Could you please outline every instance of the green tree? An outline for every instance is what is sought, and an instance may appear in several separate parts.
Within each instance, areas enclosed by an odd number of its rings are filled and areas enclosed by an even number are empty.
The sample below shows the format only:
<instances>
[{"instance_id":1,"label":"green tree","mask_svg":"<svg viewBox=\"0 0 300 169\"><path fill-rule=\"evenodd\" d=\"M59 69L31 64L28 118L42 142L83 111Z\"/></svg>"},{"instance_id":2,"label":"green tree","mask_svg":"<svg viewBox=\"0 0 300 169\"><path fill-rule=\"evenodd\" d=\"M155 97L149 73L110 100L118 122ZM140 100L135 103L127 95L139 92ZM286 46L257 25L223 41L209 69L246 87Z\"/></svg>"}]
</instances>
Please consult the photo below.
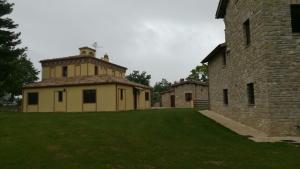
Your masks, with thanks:
<instances>
[{"instance_id":1,"label":"green tree","mask_svg":"<svg viewBox=\"0 0 300 169\"><path fill-rule=\"evenodd\" d=\"M185 79L188 80L193 81L208 82L208 65L204 64L197 66L195 69L191 70L191 74Z\"/></svg>"},{"instance_id":2,"label":"green tree","mask_svg":"<svg viewBox=\"0 0 300 169\"><path fill-rule=\"evenodd\" d=\"M132 73L127 76L126 77L127 80L141 84L149 86L150 85L151 75L148 75L147 72L144 71L140 73L140 71L133 71Z\"/></svg>"},{"instance_id":3,"label":"green tree","mask_svg":"<svg viewBox=\"0 0 300 169\"><path fill-rule=\"evenodd\" d=\"M172 83L168 82L166 79L162 79L160 82L156 82L153 89L152 98L152 103L160 103L161 101L161 94L160 96L161 92L162 92L170 90L172 86Z\"/></svg>"},{"instance_id":4,"label":"green tree","mask_svg":"<svg viewBox=\"0 0 300 169\"><path fill-rule=\"evenodd\" d=\"M33 82L37 80L38 71L34 68L32 63L27 59L26 52L27 48L18 47L21 43L20 37L21 33L17 33L14 31L18 26L12 19L5 17L13 12L13 3L8 3L7 0L0 0L0 97L6 94L10 94L13 96L21 94L21 89L23 85Z\"/></svg>"}]
</instances>

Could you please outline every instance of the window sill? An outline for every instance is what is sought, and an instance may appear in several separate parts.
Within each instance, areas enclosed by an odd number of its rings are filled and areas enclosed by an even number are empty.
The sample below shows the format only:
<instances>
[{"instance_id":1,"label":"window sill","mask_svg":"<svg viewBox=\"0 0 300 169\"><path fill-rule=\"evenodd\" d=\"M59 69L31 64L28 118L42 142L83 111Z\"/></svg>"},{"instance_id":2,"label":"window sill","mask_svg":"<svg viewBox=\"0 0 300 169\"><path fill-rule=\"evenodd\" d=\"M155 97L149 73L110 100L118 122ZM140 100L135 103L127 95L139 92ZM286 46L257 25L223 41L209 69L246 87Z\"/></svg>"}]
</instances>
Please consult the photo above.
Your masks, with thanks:
<instances>
[{"instance_id":1,"label":"window sill","mask_svg":"<svg viewBox=\"0 0 300 169\"><path fill-rule=\"evenodd\" d=\"M300 36L300 32L292 32L292 36Z\"/></svg>"},{"instance_id":2,"label":"window sill","mask_svg":"<svg viewBox=\"0 0 300 169\"><path fill-rule=\"evenodd\" d=\"M255 107L255 104L248 104L248 107L252 107L251 108Z\"/></svg>"}]
</instances>

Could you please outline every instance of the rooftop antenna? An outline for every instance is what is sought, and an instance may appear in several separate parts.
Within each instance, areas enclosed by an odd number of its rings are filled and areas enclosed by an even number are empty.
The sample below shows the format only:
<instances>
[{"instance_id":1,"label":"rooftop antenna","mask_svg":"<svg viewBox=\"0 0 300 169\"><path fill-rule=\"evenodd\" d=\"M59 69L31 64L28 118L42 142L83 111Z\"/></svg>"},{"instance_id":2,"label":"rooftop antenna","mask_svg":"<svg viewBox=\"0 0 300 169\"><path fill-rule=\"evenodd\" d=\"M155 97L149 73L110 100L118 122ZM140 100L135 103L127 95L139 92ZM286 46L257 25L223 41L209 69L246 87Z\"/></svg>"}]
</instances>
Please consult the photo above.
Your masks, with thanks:
<instances>
[{"instance_id":1,"label":"rooftop antenna","mask_svg":"<svg viewBox=\"0 0 300 169\"><path fill-rule=\"evenodd\" d=\"M98 42L94 42L92 45L95 50L97 51L97 49L102 49L103 47L98 45Z\"/></svg>"}]
</instances>

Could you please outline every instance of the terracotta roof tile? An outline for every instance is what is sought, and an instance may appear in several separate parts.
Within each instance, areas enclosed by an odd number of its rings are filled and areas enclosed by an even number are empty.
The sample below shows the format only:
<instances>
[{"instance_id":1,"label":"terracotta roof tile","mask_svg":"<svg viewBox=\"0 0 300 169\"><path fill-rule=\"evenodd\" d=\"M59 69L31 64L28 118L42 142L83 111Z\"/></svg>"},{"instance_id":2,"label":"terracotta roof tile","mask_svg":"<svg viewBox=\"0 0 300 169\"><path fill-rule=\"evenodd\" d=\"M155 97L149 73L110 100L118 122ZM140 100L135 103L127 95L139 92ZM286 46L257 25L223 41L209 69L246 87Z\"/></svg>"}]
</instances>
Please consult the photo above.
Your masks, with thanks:
<instances>
[{"instance_id":1,"label":"terracotta roof tile","mask_svg":"<svg viewBox=\"0 0 300 169\"><path fill-rule=\"evenodd\" d=\"M120 84L149 89L152 87L148 86L147 86L133 82L127 80L122 78L118 78L110 76L88 76L84 77L67 78L55 79L49 79L27 85L22 88L38 88L55 87L59 87L78 86L90 85L109 84Z\"/></svg>"}]
</instances>

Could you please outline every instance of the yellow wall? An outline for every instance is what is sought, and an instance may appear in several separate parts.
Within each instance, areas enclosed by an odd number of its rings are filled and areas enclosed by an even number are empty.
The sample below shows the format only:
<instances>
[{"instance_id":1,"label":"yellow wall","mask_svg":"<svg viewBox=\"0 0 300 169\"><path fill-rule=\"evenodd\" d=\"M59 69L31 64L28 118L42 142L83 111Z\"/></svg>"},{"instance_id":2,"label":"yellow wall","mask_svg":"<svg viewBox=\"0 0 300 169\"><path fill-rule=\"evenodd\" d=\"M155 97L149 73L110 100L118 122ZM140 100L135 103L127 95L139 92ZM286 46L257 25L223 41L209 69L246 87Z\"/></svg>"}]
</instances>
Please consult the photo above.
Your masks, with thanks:
<instances>
[{"instance_id":1,"label":"yellow wall","mask_svg":"<svg viewBox=\"0 0 300 169\"><path fill-rule=\"evenodd\" d=\"M107 71L107 75L112 75L112 69L109 69L108 67Z\"/></svg>"},{"instance_id":2,"label":"yellow wall","mask_svg":"<svg viewBox=\"0 0 300 169\"><path fill-rule=\"evenodd\" d=\"M68 65L68 77L74 77L75 75L75 65Z\"/></svg>"},{"instance_id":3,"label":"yellow wall","mask_svg":"<svg viewBox=\"0 0 300 169\"><path fill-rule=\"evenodd\" d=\"M133 94L133 88L128 86L122 85L117 85L118 96L117 101L118 107L118 111L132 110L134 109ZM121 89L123 89L123 100L121 100Z\"/></svg>"},{"instance_id":4,"label":"yellow wall","mask_svg":"<svg viewBox=\"0 0 300 169\"><path fill-rule=\"evenodd\" d=\"M49 94L54 94L53 95L53 99L54 103L53 108L54 110L52 111L57 112L65 112L66 110L67 99L66 94L66 90L65 92L63 88L58 88L52 91L54 92L52 93L51 90ZM59 98L59 92L63 92L63 98L62 102L59 102L58 96ZM43 107L46 105L42 106Z\"/></svg>"},{"instance_id":5,"label":"yellow wall","mask_svg":"<svg viewBox=\"0 0 300 169\"><path fill-rule=\"evenodd\" d=\"M151 97L150 90L141 90L139 96L139 100L138 109L149 109L151 106ZM148 92L149 92L149 101L146 101L145 98L145 93Z\"/></svg>"},{"instance_id":6,"label":"yellow wall","mask_svg":"<svg viewBox=\"0 0 300 169\"><path fill-rule=\"evenodd\" d=\"M61 78L62 76L62 66L56 66L55 69L55 78Z\"/></svg>"},{"instance_id":7,"label":"yellow wall","mask_svg":"<svg viewBox=\"0 0 300 169\"><path fill-rule=\"evenodd\" d=\"M83 63L85 64L75 65L74 64L68 65L68 77L70 78L82 76L94 76L95 74L95 66L97 65L90 63ZM62 78L62 72L63 66L61 65L51 68L49 67L43 67L42 70L42 78L43 80L51 78ZM100 67L98 64L98 74L101 75L105 75L114 76L120 78L125 78L125 72L120 71L117 69L112 69L101 65Z\"/></svg>"},{"instance_id":8,"label":"yellow wall","mask_svg":"<svg viewBox=\"0 0 300 169\"><path fill-rule=\"evenodd\" d=\"M56 67L50 69L50 76L51 78L55 78L55 68Z\"/></svg>"},{"instance_id":9,"label":"yellow wall","mask_svg":"<svg viewBox=\"0 0 300 169\"><path fill-rule=\"evenodd\" d=\"M78 76L76 77L81 76L81 66L80 65L76 65L75 68L75 76Z\"/></svg>"},{"instance_id":10,"label":"yellow wall","mask_svg":"<svg viewBox=\"0 0 300 169\"><path fill-rule=\"evenodd\" d=\"M50 77L50 68L48 67L43 67L42 70L42 79L49 79Z\"/></svg>"},{"instance_id":11,"label":"yellow wall","mask_svg":"<svg viewBox=\"0 0 300 169\"><path fill-rule=\"evenodd\" d=\"M85 112L91 112L114 111L134 110L133 91L133 87L124 85L108 84L107 85L87 86L70 87L60 88L51 88L29 89L25 89L23 99L24 97L23 108L24 112ZM97 97L95 104L83 104L83 90L89 90L95 88ZM31 106L27 105L27 94L30 92L39 92L39 104L35 106ZM150 108L150 100L146 102L145 99L145 91L140 93L138 100L138 109L146 109ZM63 90L63 102L58 102L58 92ZM120 89L124 90L123 100L120 100ZM150 92L149 90L146 91Z\"/></svg>"},{"instance_id":12,"label":"yellow wall","mask_svg":"<svg viewBox=\"0 0 300 169\"><path fill-rule=\"evenodd\" d=\"M88 64L81 64L81 76L87 76L88 74Z\"/></svg>"},{"instance_id":13,"label":"yellow wall","mask_svg":"<svg viewBox=\"0 0 300 169\"><path fill-rule=\"evenodd\" d=\"M88 76L92 76L95 75L95 64L88 63Z\"/></svg>"}]
</instances>

